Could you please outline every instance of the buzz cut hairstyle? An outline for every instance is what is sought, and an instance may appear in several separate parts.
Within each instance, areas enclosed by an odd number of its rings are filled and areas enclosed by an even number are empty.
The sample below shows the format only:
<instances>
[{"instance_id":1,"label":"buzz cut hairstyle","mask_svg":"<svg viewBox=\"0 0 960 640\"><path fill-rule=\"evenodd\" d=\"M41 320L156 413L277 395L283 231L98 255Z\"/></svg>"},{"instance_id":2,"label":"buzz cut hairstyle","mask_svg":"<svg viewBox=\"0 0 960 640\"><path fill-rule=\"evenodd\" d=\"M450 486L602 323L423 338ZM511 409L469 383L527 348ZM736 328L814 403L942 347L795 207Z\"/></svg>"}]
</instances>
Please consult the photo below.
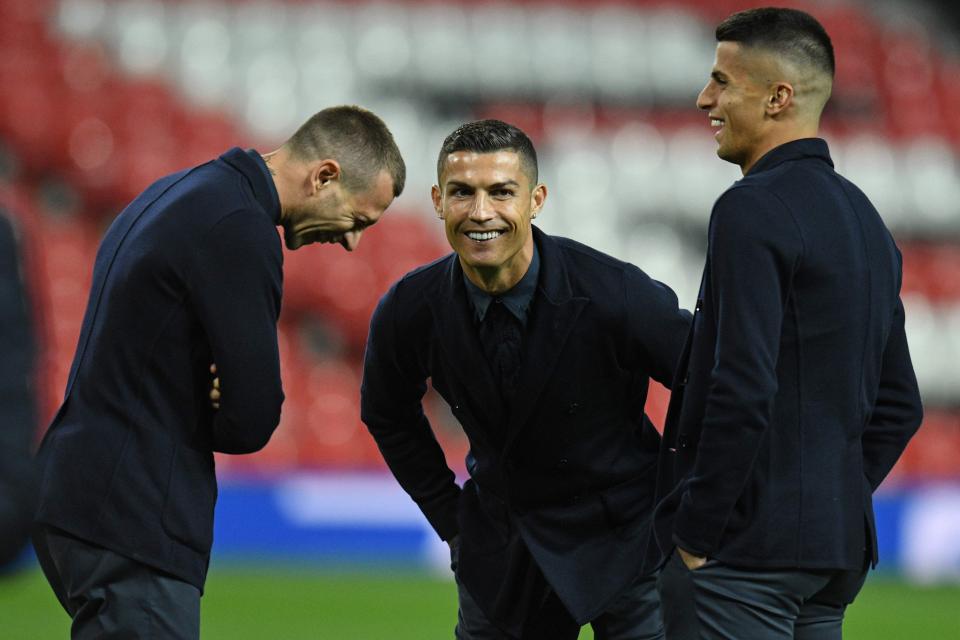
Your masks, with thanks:
<instances>
[{"instance_id":1,"label":"buzz cut hairstyle","mask_svg":"<svg viewBox=\"0 0 960 640\"><path fill-rule=\"evenodd\" d=\"M716 27L715 35L717 42L736 42L747 48L757 48L776 53L793 62L806 66L811 66L833 78L835 73L835 58L831 39L822 25L809 14L796 9L767 7L751 9L732 14Z\"/></svg>"},{"instance_id":2,"label":"buzz cut hairstyle","mask_svg":"<svg viewBox=\"0 0 960 640\"><path fill-rule=\"evenodd\" d=\"M437 165L437 175L439 180L447 157L456 152L465 151L479 153L492 153L500 151L513 151L519 155L520 166L531 182L531 188L538 183L538 165L536 152L533 143L525 133L516 126L494 119L487 119L463 124L446 137L440 150Z\"/></svg>"},{"instance_id":3,"label":"buzz cut hairstyle","mask_svg":"<svg viewBox=\"0 0 960 640\"><path fill-rule=\"evenodd\" d=\"M341 165L343 187L354 194L370 188L375 177L385 170L392 177L394 197L398 197L405 187L406 169L404 161L392 134L382 119L367 109L353 105L344 105L324 109L309 118L291 137L286 144L294 158L303 161L334 159Z\"/></svg>"}]
</instances>

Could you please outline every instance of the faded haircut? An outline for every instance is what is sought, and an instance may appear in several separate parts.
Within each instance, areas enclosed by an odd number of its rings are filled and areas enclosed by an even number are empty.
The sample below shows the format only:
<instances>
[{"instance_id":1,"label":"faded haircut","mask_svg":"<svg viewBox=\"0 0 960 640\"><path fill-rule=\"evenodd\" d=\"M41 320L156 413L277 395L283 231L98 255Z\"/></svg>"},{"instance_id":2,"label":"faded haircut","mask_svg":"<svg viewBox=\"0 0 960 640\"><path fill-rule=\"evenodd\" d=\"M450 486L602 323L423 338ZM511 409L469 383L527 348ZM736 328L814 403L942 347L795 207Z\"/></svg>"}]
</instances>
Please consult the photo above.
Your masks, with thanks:
<instances>
[{"instance_id":1,"label":"faded haircut","mask_svg":"<svg viewBox=\"0 0 960 640\"><path fill-rule=\"evenodd\" d=\"M499 120L489 119L463 124L446 137L440 150L437 165L438 180L441 174L445 160L450 154L461 151L481 153L491 153L499 151L512 151L519 154L521 168L530 180L531 187L537 184L538 176L537 155L533 144L527 135L517 127Z\"/></svg>"},{"instance_id":2,"label":"faded haircut","mask_svg":"<svg viewBox=\"0 0 960 640\"><path fill-rule=\"evenodd\" d=\"M829 36L821 24L809 14L795 9L766 7L746 10L731 15L718 25L715 32L717 42L736 42L747 48L757 48L776 53L791 62L817 69L833 78L835 71L835 60L833 47Z\"/></svg>"},{"instance_id":3,"label":"faded haircut","mask_svg":"<svg viewBox=\"0 0 960 640\"><path fill-rule=\"evenodd\" d=\"M401 194L405 184L406 170L404 161L391 132L383 121L371 111L358 106L338 106L325 109L315 114L302 125L285 144L296 159L303 161L334 159L340 164L342 172L341 179L345 188L354 194L370 187L375 177L385 170L392 177L394 198Z\"/></svg>"}]
</instances>

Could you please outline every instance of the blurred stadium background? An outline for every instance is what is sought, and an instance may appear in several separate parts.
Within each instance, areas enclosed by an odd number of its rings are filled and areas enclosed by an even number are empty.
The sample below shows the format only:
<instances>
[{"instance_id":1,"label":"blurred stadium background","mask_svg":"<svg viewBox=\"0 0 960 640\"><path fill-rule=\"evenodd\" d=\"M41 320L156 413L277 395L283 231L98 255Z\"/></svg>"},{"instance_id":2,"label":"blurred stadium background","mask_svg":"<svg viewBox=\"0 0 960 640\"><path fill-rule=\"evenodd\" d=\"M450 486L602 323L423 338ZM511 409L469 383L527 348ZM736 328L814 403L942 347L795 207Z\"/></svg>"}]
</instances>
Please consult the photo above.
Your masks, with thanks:
<instances>
[{"instance_id":1,"label":"blurred stadium background","mask_svg":"<svg viewBox=\"0 0 960 640\"><path fill-rule=\"evenodd\" d=\"M280 342L286 400L281 426L263 453L217 459L220 481L213 577L204 602L204 637L449 638L455 614L453 588L442 582L447 553L408 498L394 485L358 416L359 368L370 312L390 283L411 268L448 251L427 199L441 139L462 121L495 116L523 127L539 147L542 178L552 190L540 223L546 231L576 238L636 264L673 287L686 307L693 302L704 258L706 221L713 201L740 173L716 157L706 118L693 105L713 60L712 25L735 10L765 4L751 0L581 0L573 2L218 0L0 0L0 207L18 230L41 348L37 367L40 437L62 394L87 297L94 252L103 231L122 206L155 178L214 157L232 145L272 150L304 119L323 106L357 102L379 113L394 131L408 164L407 190L352 256L336 247L314 247L287 254ZM823 127L838 169L867 191L891 228L904 254L904 297L911 348L926 407L925 423L877 497L883 572L851 612L852 637L886 637L960 638L960 316L960 12L953 2L812 1L775 3L809 10L824 23L835 43L839 74ZM0 638L37 638L65 634L67 620L27 559L27 568L0 585ZM462 473L465 442L446 405L429 395L426 406L453 467ZM668 396L657 388L648 411L660 425ZM895 621L926 621L928 633Z\"/></svg>"}]
</instances>

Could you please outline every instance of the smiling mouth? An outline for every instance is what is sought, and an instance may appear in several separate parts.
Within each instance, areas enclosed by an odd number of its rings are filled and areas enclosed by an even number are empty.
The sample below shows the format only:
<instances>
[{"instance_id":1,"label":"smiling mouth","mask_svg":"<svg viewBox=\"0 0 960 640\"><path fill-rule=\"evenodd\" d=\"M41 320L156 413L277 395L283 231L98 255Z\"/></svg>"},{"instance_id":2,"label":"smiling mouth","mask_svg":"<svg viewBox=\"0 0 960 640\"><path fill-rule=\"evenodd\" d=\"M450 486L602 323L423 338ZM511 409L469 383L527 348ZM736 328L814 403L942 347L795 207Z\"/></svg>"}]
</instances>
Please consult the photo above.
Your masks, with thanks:
<instances>
[{"instance_id":1,"label":"smiling mouth","mask_svg":"<svg viewBox=\"0 0 960 640\"><path fill-rule=\"evenodd\" d=\"M304 243L318 243L322 244L333 243L339 243L343 236L340 234L322 231L306 231L302 236Z\"/></svg>"},{"instance_id":2,"label":"smiling mouth","mask_svg":"<svg viewBox=\"0 0 960 640\"><path fill-rule=\"evenodd\" d=\"M505 232L501 230L495 231L486 231L482 232L474 231L466 232L467 237L474 241L483 242L489 241L497 238Z\"/></svg>"}]
</instances>

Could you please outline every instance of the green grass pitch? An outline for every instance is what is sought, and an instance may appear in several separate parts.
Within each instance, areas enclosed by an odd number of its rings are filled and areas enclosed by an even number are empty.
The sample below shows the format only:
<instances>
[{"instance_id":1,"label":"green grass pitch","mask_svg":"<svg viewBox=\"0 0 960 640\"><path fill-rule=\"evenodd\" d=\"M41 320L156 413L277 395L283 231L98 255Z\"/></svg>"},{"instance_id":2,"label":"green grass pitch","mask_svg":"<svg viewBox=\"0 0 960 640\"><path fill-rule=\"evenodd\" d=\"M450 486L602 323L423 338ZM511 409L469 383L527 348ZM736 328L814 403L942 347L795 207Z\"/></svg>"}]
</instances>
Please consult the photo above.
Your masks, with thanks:
<instances>
[{"instance_id":1,"label":"green grass pitch","mask_svg":"<svg viewBox=\"0 0 960 640\"><path fill-rule=\"evenodd\" d=\"M240 565L220 565L213 569L202 604L202 639L207 640L383 640L427 640L452 638L456 612L454 584L422 574L407 572L327 572L309 569L259 568ZM857 602L848 611L844 637L848 640L960 640L960 586L916 587L877 574L871 577ZM69 620L37 570L0 578L0 637L4 640L43 640L69 637ZM587 628L580 635L582 640L594 638Z\"/></svg>"}]
</instances>

